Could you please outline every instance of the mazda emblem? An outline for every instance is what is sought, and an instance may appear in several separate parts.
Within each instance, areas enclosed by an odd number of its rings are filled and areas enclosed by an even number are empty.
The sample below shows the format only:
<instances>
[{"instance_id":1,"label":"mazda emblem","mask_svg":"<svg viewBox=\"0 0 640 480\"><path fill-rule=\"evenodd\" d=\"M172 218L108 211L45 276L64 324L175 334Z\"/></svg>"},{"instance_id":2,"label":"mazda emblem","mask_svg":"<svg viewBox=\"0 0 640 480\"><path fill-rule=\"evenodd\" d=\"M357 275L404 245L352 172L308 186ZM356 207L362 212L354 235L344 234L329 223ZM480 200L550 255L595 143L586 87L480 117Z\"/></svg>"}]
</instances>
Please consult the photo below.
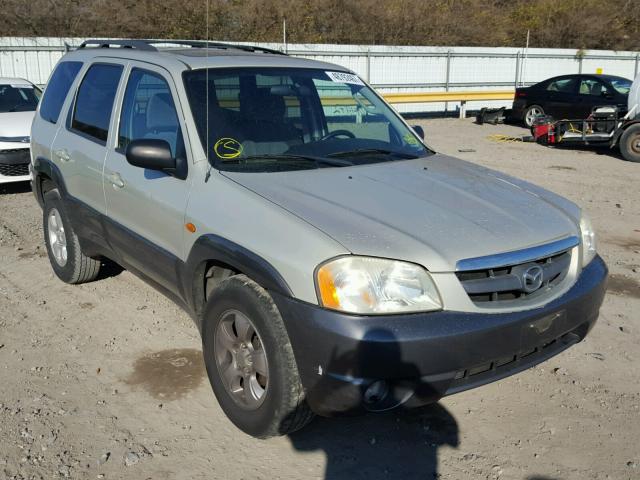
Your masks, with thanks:
<instances>
[{"instance_id":1,"label":"mazda emblem","mask_svg":"<svg viewBox=\"0 0 640 480\"><path fill-rule=\"evenodd\" d=\"M522 279L523 289L526 293L531 293L539 289L542 285L544 278L544 272L541 266L535 265L526 269L522 275Z\"/></svg>"}]
</instances>

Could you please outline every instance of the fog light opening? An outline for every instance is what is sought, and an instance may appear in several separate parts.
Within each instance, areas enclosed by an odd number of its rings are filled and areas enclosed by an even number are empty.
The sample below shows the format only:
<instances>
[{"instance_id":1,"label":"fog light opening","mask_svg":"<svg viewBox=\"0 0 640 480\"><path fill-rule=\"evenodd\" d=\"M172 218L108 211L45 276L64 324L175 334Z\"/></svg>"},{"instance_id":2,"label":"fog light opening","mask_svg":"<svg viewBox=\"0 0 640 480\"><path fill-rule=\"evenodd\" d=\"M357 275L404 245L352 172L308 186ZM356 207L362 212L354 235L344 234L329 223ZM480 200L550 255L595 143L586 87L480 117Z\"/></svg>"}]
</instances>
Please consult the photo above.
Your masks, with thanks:
<instances>
[{"instance_id":1,"label":"fog light opening","mask_svg":"<svg viewBox=\"0 0 640 480\"><path fill-rule=\"evenodd\" d=\"M389 387L387 383L383 380L378 380L369 385L364 393L364 400L366 404L371 405L377 404L384 401L387 396L389 392Z\"/></svg>"}]
</instances>

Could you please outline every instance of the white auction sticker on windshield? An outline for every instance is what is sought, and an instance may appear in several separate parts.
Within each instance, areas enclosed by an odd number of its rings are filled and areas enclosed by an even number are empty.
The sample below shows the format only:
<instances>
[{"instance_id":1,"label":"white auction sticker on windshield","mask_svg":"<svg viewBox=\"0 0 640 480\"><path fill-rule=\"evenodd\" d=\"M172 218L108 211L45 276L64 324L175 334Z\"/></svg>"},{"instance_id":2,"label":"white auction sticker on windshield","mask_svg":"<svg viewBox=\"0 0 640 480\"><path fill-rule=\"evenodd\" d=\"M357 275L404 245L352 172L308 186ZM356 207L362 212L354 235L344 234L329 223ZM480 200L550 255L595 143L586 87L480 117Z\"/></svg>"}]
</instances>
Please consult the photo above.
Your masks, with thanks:
<instances>
[{"instance_id":1,"label":"white auction sticker on windshield","mask_svg":"<svg viewBox=\"0 0 640 480\"><path fill-rule=\"evenodd\" d=\"M13 88L20 89L32 89L33 87L32 85L26 84L11 84L12 89Z\"/></svg>"},{"instance_id":2,"label":"white auction sticker on windshield","mask_svg":"<svg viewBox=\"0 0 640 480\"><path fill-rule=\"evenodd\" d=\"M328 71L324 73L326 73L332 81L339 83L353 84L358 85L364 85L363 81L357 76L358 75L342 72L334 72Z\"/></svg>"}]
</instances>

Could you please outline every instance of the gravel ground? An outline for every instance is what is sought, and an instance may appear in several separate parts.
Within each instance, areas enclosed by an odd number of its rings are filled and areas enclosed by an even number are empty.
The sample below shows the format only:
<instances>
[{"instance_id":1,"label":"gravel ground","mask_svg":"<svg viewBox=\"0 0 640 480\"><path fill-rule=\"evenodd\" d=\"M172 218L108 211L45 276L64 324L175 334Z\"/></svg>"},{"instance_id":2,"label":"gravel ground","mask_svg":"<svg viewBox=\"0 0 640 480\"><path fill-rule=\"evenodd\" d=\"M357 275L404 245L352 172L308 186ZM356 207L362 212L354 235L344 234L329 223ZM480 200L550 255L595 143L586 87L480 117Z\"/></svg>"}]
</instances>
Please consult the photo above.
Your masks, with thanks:
<instances>
[{"instance_id":1,"label":"gravel ground","mask_svg":"<svg viewBox=\"0 0 640 480\"><path fill-rule=\"evenodd\" d=\"M509 379L444 399L438 404L416 412L344 419L316 419L308 428L293 435L264 441L254 440L234 428L221 413L205 376L198 333L188 316L168 300L128 272L112 269L103 280L80 286L68 286L54 278L42 243L41 212L27 186L0 187L0 479L88 478L135 479L287 479L310 478L345 479L409 478L430 479L640 479L640 327L637 313L640 308L640 167L603 151L553 149L526 143L499 143L486 137L493 134L522 135L527 131L513 126L476 126L469 120L444 119L420 121L433 148L526 179L566 196L583 206L591 215L600 235L600 250L612 273L610 287L596 328L584 342L541 365Z\"/></svg>"}]
</instances>

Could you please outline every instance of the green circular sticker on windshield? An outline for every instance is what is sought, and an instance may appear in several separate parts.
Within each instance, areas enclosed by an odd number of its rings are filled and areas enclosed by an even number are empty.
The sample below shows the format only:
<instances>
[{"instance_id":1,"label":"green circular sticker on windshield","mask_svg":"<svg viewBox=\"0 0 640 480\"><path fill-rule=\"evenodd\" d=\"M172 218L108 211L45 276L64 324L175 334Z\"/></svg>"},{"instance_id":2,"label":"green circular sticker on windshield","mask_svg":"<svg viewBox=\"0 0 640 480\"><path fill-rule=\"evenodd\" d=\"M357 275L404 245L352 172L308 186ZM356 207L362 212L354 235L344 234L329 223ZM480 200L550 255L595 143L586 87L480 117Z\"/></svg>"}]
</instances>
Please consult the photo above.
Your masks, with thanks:
<instances>
[{"instance_id":1,"label":"green circular sticker on windshield","mask_svg":"<svg viewBox=\"0 0 640 480\"><path fill-rule=\"evenodd\" d=\"M406 133L403 138L406 143L410 145L418 145L419 143L415 137L410 133Z\"/></svg>"},{"instance_id":2,"label":"green circular sticker on windshield","mask_svg":"<svg viewBox=\"0 0 640 480\"><path fill-rule=\"evenodd\" d=\"M241 155L243 148L242 144L236 140L228 137L224 137L219 139L214 146L214 152L219 158L224 159L232 159L237 157Z\"/></svg>"}]
</instances>

